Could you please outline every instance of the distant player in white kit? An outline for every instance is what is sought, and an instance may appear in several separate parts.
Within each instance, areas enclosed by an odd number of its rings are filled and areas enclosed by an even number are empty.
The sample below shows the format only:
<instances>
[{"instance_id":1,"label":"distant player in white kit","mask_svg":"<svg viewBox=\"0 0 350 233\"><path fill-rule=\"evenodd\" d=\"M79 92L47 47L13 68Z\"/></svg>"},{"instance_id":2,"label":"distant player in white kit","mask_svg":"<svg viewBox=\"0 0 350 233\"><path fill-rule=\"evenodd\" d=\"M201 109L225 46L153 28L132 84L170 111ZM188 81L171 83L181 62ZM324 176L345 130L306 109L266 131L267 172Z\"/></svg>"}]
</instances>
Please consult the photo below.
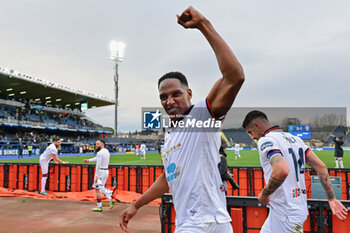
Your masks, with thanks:
<instances>
[{"instance_id":1,"label":"distant player in white kit","mask_svg":"<svg viewBox=\"0 0 350 233\"><path fill-rule=\"evenodd\" d=\"M109 151L105 148L105 141L103 140L97 140L96 143L96 151L97 153L96 157L89 159L84 159L83 162L85 163L92 162L96 162L96 167L94 181L93 185L92 187L96 190L97 207L92 209L95 212L102 212L101 191L109 201L109 207L111 210L114 206L115 201L112 198L112 193L114 192L105 188L105 184L107 180L109 173L108 168L110 159L110 155Z\"/></svg>"},{"instance_id":2,"label":"distant player in white kit","mask_svg":"<svg viewBox=\"0 0 350 233\"><path fill-rule=\"evenodd\" d=\"M342 220L346 219L347 213L347 209L335 197L326 165L309 149L299 137L283 132L280 127L271 125L264 113L259 111L251 111L244 119L243 126L253 139L258 140L258 149L260 157L260 161L264 172L264 179L267 184L258 196L259 201L265 204L269 205L270 212L261 230L262 233L286 233L303 232L303 224L308 215L307 201L304 172L305 162L317 172L321 183L326 193L329 204L333 214Z\"/></svg>"},{"instance_id":3,"label":"distant player in white kit","mask_svg":"<svg viewBox=\"0 0 350 233\"><path fill-rule=\"evenodd\" d=\"M68 164L67 160L66 162L61 161L58 157L58 148L61 144L61 140L58 138L53 139L53 143L49 145L41 155L40 158L40 165L42 173L41 186L41 190L40 194L48 196L49 195L45 190L46 183L48 176L48 170L50 161L53 160L58 164Z\"/></svg>"},{"instance_id":4,"label":"distant player in white kit","mask_svg":"<svg viewBox=\"0 0 350 233\"><path fill-rule=\"evenodd\" d=\"M240 153L240 145L237 141L235 144L235 159L236 161L237 157L241 158Z\"/></svg>"},{"instance_id":5,"label":"distant player in white kit","mask_svg":"<svg viewBox=\"0 0 350 233\"><path fill-rule=\"evenodd\" d=\"M146 159L146 145L145 144L141 144L140 149L142 158L141 156L141 159Z\"/></svg>"}]
</instances>

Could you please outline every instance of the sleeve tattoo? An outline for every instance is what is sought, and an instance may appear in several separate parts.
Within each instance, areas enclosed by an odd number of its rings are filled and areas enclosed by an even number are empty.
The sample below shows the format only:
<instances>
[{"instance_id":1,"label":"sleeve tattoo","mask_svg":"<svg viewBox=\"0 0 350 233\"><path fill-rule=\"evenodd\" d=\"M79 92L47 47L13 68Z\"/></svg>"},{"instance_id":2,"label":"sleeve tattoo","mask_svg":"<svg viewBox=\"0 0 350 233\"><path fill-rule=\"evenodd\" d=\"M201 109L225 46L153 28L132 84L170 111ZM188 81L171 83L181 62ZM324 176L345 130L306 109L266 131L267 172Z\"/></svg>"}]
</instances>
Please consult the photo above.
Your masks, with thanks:
<instances>
[{"instance_id":1,"label":"sleeve tattoo","mask_svg":"<svg viewBox=\"0 0 350 233\"><path fill-rule=\"evenodd\" d=\"M279 188L284 181L284 180L279 179L271 176L268 182L268 184L264 187L262 191L262 195L267 197L269 196ZM272 165L280 162L284 159L282 155L276 155L271 158L270 163Z\"/></svg>"},{"instance_id":2,"label":"sleeve tattoo","mask_svg":"<svg viewBox=\"0 0 350 233\"><path fill-rule=\"evenodd\" d=\"M277 155L273 156L270 160L270 164L273 165L275 163L277 163L283 160L284 159L282 155Z\"/></svg>"},{"instance_id":3,"label":"sleeve tattoo","mask_svg":"<svg viewBox=\"0 0 350 233\"><path fill-rule=\"evenodd\" d=\"M281 180L274 177L270 177L270 178L267 185L263 188L262 193L262 195L266 197L270 196L274 191L275 193L275 189L276 191L284 181L285 180Z\"/></svg>"},{"instance_id":4,"label":"sleeve tattoo","mask_svg":"<svg viewBox=\"0 0 350 233\"><path fill-rule=\"evenodd\" d=\"M319 177L321 183L324 189L328 200L333 199L335 196L334 192L329 175L327 169L321 171L317 171L317 170L315 167L315 163L314 159L310 159L307 155L306 159L306 163L311 167L316 170Z\"/></svg>"},{"instance_id":5,"label":"sleeve tattoo","mask_svg":"<svg viewBox=\"0 0 350 233\"><path fill-rule=\"evenodd\" d=\"M328 173L327 175L325 175L319 176L320 181L324 189L328 200L333 199L335 197L333 187L332 189L331 181Z\"/></svg>"}]
</instances>

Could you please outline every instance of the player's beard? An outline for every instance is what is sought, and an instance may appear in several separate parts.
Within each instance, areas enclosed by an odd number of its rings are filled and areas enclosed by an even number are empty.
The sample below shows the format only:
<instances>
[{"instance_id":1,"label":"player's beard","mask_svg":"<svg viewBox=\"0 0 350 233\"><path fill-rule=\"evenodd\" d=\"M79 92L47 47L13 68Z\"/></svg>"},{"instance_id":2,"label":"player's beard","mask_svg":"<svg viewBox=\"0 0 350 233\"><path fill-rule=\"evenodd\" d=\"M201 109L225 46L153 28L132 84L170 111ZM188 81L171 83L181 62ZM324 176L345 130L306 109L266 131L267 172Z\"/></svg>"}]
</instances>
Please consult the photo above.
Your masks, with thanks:
<instances>
[{"instance_id":1,"label":"player's beard","mask_svg":"<svg viewBox=\"0 0 350 233\"><path fill-rule=\"evenodd\" d=\"M95 153L99 152L101 150L100 146L99 148L96 148Z\"/></svg>"}]
</instances>

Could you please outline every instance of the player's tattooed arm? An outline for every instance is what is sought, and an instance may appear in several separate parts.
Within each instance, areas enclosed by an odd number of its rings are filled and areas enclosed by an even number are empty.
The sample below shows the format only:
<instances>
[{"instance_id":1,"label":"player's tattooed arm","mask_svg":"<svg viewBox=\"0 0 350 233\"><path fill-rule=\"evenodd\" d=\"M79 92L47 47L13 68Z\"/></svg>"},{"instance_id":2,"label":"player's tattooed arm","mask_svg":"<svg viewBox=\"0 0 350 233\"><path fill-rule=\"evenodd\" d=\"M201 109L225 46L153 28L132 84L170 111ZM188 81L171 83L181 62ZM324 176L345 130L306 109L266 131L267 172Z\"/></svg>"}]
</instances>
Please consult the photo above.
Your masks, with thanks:
<instances>
[{"instance_id":1,"label":"player's tattooed arm","mask_svg":"<svg viewBox=\"0 0 350 233\"><path fill-rule=\"evenodd\" d=\"M273 156L270 160L270 164L273 165L273 164L281 162L283 159L284 161L284 159L282 155L275 155L277 156Z\"/></svg>"},{"instance_id":2,"label":"player's tattooed arm","mask_svg":"<svg viewBox=\"0 0 350 233\"><path fill-rule=\"evenodd\" d=\"M330 178L328 173L325 175L319 175L319 178L322 185L324 189L328 200L330 200L334 198L335 198L335 196L334 191L332 187Z\"/></svg>"},{"instance_id":3,"label":"player's tattooed arm","mask_svg":"<svg viewBox=\"0 0 350 233\"><path fill-rule=\"evenodd\" d=\"M284 181L284 180L279 179L271 176L269 180L268 185L263 188L262 193L263 196L268 197L279 188Z\"/></svg>"},{"instance_id":4,"label":"player's tattooed arm","mask_svg":"<svg viewBox=\"0 0 350 233\"><path fill-rule=\"evenodd\" d=\"M288 176L289 168L286 162L281 154L276 154L278 155L274 155L270 160L270 163L272 167L272 172L269 180L267 185L263 188L262 193L263 196L267 197L269 196L279 188L286 178Z\"/></svg>"},{"instance_id":5,"label":"player's tattooed arm","mask_svg":"<svg viewBox=\"0 0 350 233\"><path fill-rule=\"evenodd\" d=\"M337 216L340 220L344 220L346 219L348 210L346 209L340 201L335 198L334 192L332 187L330 178L328 173L328 169L326 165L320 160L314 152L310 151L306 156L306 160L305 158L306 163L316 171L319 177L321 183L325 191L330 207L332 211L333 215Z\"/></svg>"},{"instance_id":6,"label":"player's tattooed arm","mask_svg":"<svg viewBox=\"0 0 350 233\"><path fill-rule=\"evenodd\" d=\"M319 177L321 183L324 189L328 200L335 198L334 190L333 189L330 178L328 173L328 169L324 163L320 160L314 152L311 151L307 154L306 159L306 163L316 171Z\"/></svg>"}]
</instances>

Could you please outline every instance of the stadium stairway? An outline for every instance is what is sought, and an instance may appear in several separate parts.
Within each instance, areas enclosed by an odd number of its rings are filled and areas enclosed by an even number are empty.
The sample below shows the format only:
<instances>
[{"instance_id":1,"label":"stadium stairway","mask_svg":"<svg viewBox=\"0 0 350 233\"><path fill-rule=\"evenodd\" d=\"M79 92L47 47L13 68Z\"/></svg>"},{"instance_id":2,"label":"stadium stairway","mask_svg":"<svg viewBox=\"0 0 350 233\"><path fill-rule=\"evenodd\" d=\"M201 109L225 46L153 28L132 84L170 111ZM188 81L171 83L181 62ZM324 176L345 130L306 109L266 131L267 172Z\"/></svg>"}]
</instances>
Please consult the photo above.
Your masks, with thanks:
<instances>
[{"instance_id":1,"label":"stadium stairway","mask_svg":"<svg viewBox=\"0 0 350 233\"><path fill-rule=\"evenodd\" d=\"M229 148L231 145L226 136L223 132L221 132L221 136L227 144Z\"/></svg>"}]
</instances>

